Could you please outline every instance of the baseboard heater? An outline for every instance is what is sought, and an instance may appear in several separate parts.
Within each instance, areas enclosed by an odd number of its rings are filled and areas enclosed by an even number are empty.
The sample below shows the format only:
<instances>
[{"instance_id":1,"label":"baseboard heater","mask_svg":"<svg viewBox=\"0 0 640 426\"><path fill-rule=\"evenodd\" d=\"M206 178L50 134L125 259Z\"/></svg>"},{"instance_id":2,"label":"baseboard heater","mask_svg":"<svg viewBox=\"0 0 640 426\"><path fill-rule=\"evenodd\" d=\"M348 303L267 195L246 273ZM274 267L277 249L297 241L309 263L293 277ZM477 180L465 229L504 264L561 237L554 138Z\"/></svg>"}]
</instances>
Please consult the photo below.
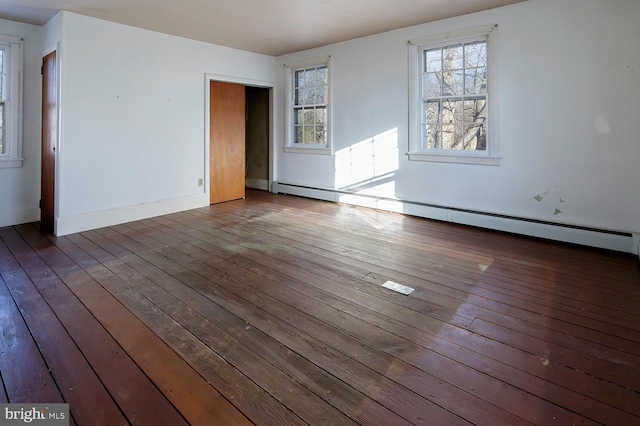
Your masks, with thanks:
<instances>
[{"instance_id":1,"label":"baseboard heater","mask_svg":"<svg viewBox=\"0 0 640 426\"><path fill-rule=\"evenodd\" d=\"M273 192L378 209L438 220L524 235L564 242L630 253L640 254L636 252L637 241L632 233L592 228L544 221L436 205L411 201L369 195L331 189L317 188L284 183L274 182L272 188Z\"/></svg>"}]
</instances>

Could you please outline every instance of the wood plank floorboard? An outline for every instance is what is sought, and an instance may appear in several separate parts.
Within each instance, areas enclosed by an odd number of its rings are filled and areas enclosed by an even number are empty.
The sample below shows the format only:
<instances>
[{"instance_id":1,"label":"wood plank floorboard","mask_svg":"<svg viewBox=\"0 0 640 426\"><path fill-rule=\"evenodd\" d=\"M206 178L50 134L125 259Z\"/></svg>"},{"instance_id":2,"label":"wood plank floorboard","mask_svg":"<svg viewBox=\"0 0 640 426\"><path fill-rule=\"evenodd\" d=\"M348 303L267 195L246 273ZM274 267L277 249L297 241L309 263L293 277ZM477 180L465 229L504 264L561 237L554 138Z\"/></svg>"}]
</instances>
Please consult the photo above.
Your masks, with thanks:
<instances>
[{"instance_id":1,"label":"wood plank floorboard","mask_svg":"<svg viewBox=\"0 0 640 426\"><path fill-rule=\"evenodd\" d=\"M127 389L126 396L145 402L145 406L135 411L135 420L139 419L142 424L154 423L158 424L169 423L178 425L184 423L171 404L165 404L164 397L168 398L179 412L183 413L190 424L209 424L213 422L241 424L248 424L245 418L234 408L183 360L179 357L142 323L137 319L112 296L105 289L113 285L110 276L102 265L78 256L79 252L73 249L73 245L63 238L56 239L58 246L54 246L32 228L18 227L25 239L35 247L41 245L49 246L47 252L39 250L40 255L65 282L74 293L93 313L113 337L138 364L151 381L139 377L138 389ZM116 364L117 371L109 373L122 376L121 382L131 387L138 373L127 370ZM84 272L78 265L83 265L92 275ZM96 281L105 283L105 288L100 287ZM105 345L98 345L97 349L104 350ZM152 387L151 382L155 383L159 389Z\"/></svg>"},{"instance_id":2,"label":"wood plank floorboard","mask_svg":"<svg viewBox=\"0 0 640 426\"><path fill-rule=\"evenodd\" d=\"M474 283L481 289L473 288L473 295L477 295L487 297L491 297L495 300L506 303L511 305L527 307L527 300L523 301L509 296L504 296L498 293L490 293L484 290L481 282L477 281ZM580 327L572 327L563 323L557 323L566 328L560 331L571 333L570 328L576 333L589 335L595 332L585 328L584 326L588 319L581 316L575 316L574 321L581 325ZM439 282L452 286L457 286L459 289L469 291L469 287L461 287L460 281L464 281L469 282L469 286L474 286L473 281L463 277L454 280L444 278ZM633 330L622 328L618 331L626 337L621 341L619 340L613 344L620 345L624 345L626 340L633 339L638 337ZM607 341L616 340L609 334L615 334L616 327L609 327L606 332L597 336L598 341ZM550 316L545 314L545 310L538 307L534 304L529 303L530 308L529 311L538 314L545 315L545 322ZM555 316L562 316L559 319L569 322L568 316L564 311L556 309L547 309ZM391 262L396 270L410 270L408 266L397 266L399 262ZM365 262L369 261L369 256L365 254L359 257ZM413 276L418 276L423 272L417 271ZM632 350L637 350L635 345L631 345ZM314 239L318 239L317 235ZM384 261L380 260L377 263Z\"/></svg>"},{"instance_id":3,"label":"wood plank floorboard","mask_svg":"<svg viewBox=\"0 0 640 426\"><path fill-rule=\"evenodd\" d=\"M247 189L246 199L61 237L40 234L33 223L0 229L0 402L69 402L72 424L207 425L393 425L640 424L640 262L633 256L427 220L397 214ZM381 287L387 279L415 288L409 297Z\"/></svg>"},{"instance_id":4,"label":"wood plank floorboard","mask_svg":"<svg viewBox=\"0 0 640 426\"><path fill-rule=\"evenodd\" d=\"M614 396L616 392L611 392L616 389L607 386L603 386L607 388L607 392L602 393L598 392L597 395L605 395L609 396L614 399L620 397L620 395ZM361 303L364 298L366 301L366 297L364 295L360 294L354 298L355 303ZM594 385L598 388L600 384L605 382L599 381L594 381ZM568 371L562 365L559 372L562 373ZM369 288L378 291L383 291L378 287L373 287L369 286ZM397 300L410 300L401 296L397 296ZM356 282L356 278L354 278L350 281L352 284ZM348 307L343 307L342 309L348 312L349 308ZM260 261L260 256L256 257L256 261ZM278 279L282 282L282 277ZM334 292L339 294L339 291ZM547 371L544 373L546 374L549 372ZM336 281L338 280L336 277ZM548 354L545 355L548 356ZM251 266L246 266L249 267ZM547 370L549 369L544 369Z\"/></svg>"},{"instance_id":5,"label":"wood plank floorboard","mask_svg":"<svg viewBox=\"0 0 640 426\"><path fill-rule=\"evenodd\" d=\"M284 313L280 313L280 317L283 318L283 321L287 320L290 322L292 321L291 317L297 313L291 310L288 306L280 304ZM275 307L278 305L278 301L274 300L268 300L263 309L270 311L276 315L279 313L275 311ZM256 288L254 292L246 293L246 298L254 297L255 292L260 292L260 289ZM349 365L349 363L353 363L353 360L345 359L341 364ZM404 390L400 389L396 391L393 393L401 396L403 391ZM292 322L299 323L306 320L305 318L301 318ZM207 276L211 276L214 272L208 269ZM440 386L440 392L441 394L447 391ZM411 399L415 399L415 397L410 394L407 398ZM321 334L326 334L332 330L328 329ZM491 409L491 407L484 407L485 412L486 411ZM313 321L313 318L307 318L306 321ZM270 296L266 295L262 296L266 299ZM329 342L330 341L336 338L328 338ZM419 405L422 402L418 400L416 401ZM306 356L315 356L311 353ZM467 405L471 405L473 408L473 402ZM380 359L380 354L378 354L377 358ZM357 368L357 366L353 366L352 368ZM264 280L262 284L266 284ZM295 345L295 342L290 343ZM384 369L387 368L385 364ZM264 285L260 286L264 288ZM294 333L297 331L291 331Z\"/></svg>"},{"instance_id":6,"label":"wood plank floorboard","mask_svg":"<svg viewBox=\"0 0 640 426\"><path fill-rule=\"evenodd\" d=\"M28 328L3 279L0 276L0 324L2 324L2 332L0 344L0 369L2 373L2 389L0 389L0 401L6 402L10 399L15 402L38 402L63 403L61 396Z\"/></svg>"},{"instance_id":7,"label":"wood plank floorboard","mask_svg":"<svg viewBox=\"0 0 640 426\"><path fill-rule=\"evenodd\" d=\"M172 271L167 271L177 275L175 276L180 278L186 283L188 282L190 286L200 289L203 293L207 293L210 284L204 281L196 275L190 273L186 270L182 269L179 265L173 263ZM243 306L239 306L226 305L232 310L244 316L246 323L256 326L257 319L254 314L252 318L247 318L247 313L245 308ZM399 388L396 393L397 395L394 394L390 401L394 401L402 396L403 389ZM213 271L209 271L209 280L213 280ZM401 401L398 403L407 404L407 401L399 400ZM157 260L157 254L155 259L151 255L152 260ZM348 375L353 373L349 370L347 370ZM219 293L217 296L219 298L223 295ZM355 376L354 380L359 380L359 378ZM399 420L397 420L389 423L396 423ZM411 399L411 394L406 397ZM227 278L226 281L230 282L231 280ZM122 243L127 244L126 240ZM250 312L248 314L251 315L254 313ZM118 239L122 241L122 237ZM233 298L233 295L229 296ZM219 302L223 302L221 299ZM417 401L418 404L421 401Z\"/></svg>"},{"instance_id":8,"label":"wood plank floorboard","mask_svg":"<svg viewBox=\"0 0 640 426\"><path fill-rule=\"evenodd\" d=\"M31 227L17 227L23 239L39 254L42 261L38 269L51 276L55 270L60 279L65 279L66 286L57 278L51 280L50 286L40 286L39 291L52 308L69 334L83 354L125 416L135 424L140 424L139 418L155 423L166 421L179 426L186 423L175 409L167 403L164 396L138 367L95 317L72 292L72 288L80 286L85 288L90 284L76 266L54 246Z\"/></svg>"},{"instance_id":9,"label":"wood plank floorboard","mask_svg":"<svg viewBox=\"0 0 640 426\"><path fill-rule=\"evenodd\" d=\"M258 262L260 261L260 256L259 256L254 259ZM355 298L354 301L355 302L357 303L358 302L358 298ZM402 331L399 331L399 333L402 333ZM363 296L358 297L360 298ZM361 326L360 328L362 328Z\"/></svg>"},{"instance_id":10,"label":"wood plank floorboard","mask_svg":"<svg viewBox=\"0 0 640 426\"><path fill-rule=\"evenodd\" d=\"M2 275L12 296L20 310L50 369L64 400L76 407L72 414L77 422L83 424L93 424L107 421L112 425L127 424L127 420L114 402L112 397L108 392L51 307L39 291L36 282L43 287L54 286L55 275L50 274L40 268L40 261L35 252L31 251L12 228L2 228L0 232L0 237L16 257L22 268ZM64 300L58 306L65 307ZM25 395L24 402L29 399Z\"/></svg>"}]
</instances>

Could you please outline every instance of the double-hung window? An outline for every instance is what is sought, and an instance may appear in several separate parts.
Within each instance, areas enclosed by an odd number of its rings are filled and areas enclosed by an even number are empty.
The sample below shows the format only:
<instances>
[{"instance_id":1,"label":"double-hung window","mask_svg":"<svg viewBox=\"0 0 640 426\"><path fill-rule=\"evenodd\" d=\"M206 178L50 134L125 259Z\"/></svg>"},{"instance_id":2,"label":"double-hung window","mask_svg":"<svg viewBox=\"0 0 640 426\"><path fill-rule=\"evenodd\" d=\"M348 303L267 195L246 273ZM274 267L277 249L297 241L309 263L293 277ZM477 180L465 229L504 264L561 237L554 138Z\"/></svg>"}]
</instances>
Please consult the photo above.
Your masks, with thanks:
<instances>
[{"instance_id":1,"label":"double-hung window","mask_svg":"<svg viewBox=\"0 0 640 426\"><path fill-rule=\"evenodd\" d=\"M410 74L410 92L412 99L410 107L410 159L415 160L499 165L499 142L497 136L497 109L495 95L495 71L496 65L495 50L496 26L482 28L415 40L409 42L413 62Z\"/></svg>"},{"instance_id":2,"label":"double-hung window","mask_svg":"<svg viewBox=\"0 0 640 426\"><path fill-rule=\"evenodd\" d=\"M22 82L22 40L18 38L0 35L0 167L18 167L22 165L21 126Z\"/></svg>"},{"instance_id":3,"label":"double-hung window","mask_svg":"<svg viewBox=\"0 0 640 426\"><path fill-rule=\"evenodd\" d=\"M287 139L285 151L324 154L331 154L330 135L330 89L329 58L322 58L288 64L284 64L287 69Z\"/></svg>"}]
</instances>

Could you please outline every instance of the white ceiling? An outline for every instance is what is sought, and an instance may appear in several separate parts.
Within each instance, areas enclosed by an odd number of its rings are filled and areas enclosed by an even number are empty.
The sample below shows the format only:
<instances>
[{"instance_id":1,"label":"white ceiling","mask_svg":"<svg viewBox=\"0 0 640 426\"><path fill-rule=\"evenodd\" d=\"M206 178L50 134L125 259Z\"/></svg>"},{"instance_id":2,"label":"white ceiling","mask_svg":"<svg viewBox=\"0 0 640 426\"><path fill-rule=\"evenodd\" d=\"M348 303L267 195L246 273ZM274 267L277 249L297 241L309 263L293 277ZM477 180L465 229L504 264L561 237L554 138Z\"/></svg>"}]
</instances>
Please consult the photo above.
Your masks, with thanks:
<instances>
[{"instance_id":1,"label":"white ceiling","mask_svg":"<svg viewBox=\"0 0 640 426\"><path fill-rule=\"evenodd\" d=\"M524 0L0 0L0 18L33 24L42 25L60 9L119 23L249 51L276 56L391 30L516 3Z\"/></svg>"}]
</instances>

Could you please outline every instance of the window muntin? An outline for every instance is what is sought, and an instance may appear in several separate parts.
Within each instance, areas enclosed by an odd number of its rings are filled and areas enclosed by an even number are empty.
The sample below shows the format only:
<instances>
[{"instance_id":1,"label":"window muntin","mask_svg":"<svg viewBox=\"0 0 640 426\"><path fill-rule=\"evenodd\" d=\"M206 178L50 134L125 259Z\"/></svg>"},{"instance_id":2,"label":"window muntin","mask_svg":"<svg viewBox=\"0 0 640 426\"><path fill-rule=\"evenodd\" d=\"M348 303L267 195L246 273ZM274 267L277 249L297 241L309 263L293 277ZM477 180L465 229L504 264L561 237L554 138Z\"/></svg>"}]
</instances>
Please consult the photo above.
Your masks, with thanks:
<instances>
[{"instance_id":1,"label":"window muntin","mask_svg":"<svg viewBox=\"0 0 640 426\"><path fill-rule=\"evenodd\" d=\"M410 133L409 160L498 165L500 159L497 132L496 77L496 25L426 37L409 41L413 64L410 68Z\"/></svg>"},{"instance_id":2,"label":"window muntin","mask_svg":"<svg viewBox=\"0 0 640 426\"><path fill-rule=\"evenodd\" d=\"M6 130L6 112L8 99L7 99L9 91L7 75L7 71L9 59L10 46L5 44L0 44L0 156L5 156L7 151Z\"/></svg>"},{"instance_id":3,"label":"window muntin","mask_svg":"<svg viewBox=\"0 0 640 426\"><path fill-rule=\"evenodd\" d=\"M22 165L21 126L22 80L22 53L23 41L19 38L0 35L0 167L18 167Z\"/></svg>"},{"instance_id":4,"label":"window muntin","mask_svg":"<svg viewBox=\"0 0 640 426\"><path fill-rule=\"evenodd\" d=\"M305 59L283 64L286 70L285 101L285 142L283 148L284 152L306 154L332 155L331 140L331 62L330 56Z\"/></svg>"},{"instance_id":5,"label":"window muntin","mask_svg":"<svg viewBox=\"0 0 640 426\"><path fill-rule=\"evenodd\" d=\"M422 50L422 126L424 130L421 143L421 148L452 150L486 150L487 92L487 47L486 40L444 46Z\"/></svg>"},{"instance_id":6,"label":"window muntin","mask_svg":"<svg viewBox=\"0 0 640 426\"><path fill-rule=\"evenodd\" d=\"M294 144L307 144L328 146L328 136L327 132L328 118L327 104L328 98L328 67L324 65L294 70L293 87L294 96L293 107Z\"/></svg>"}]
</instances>

